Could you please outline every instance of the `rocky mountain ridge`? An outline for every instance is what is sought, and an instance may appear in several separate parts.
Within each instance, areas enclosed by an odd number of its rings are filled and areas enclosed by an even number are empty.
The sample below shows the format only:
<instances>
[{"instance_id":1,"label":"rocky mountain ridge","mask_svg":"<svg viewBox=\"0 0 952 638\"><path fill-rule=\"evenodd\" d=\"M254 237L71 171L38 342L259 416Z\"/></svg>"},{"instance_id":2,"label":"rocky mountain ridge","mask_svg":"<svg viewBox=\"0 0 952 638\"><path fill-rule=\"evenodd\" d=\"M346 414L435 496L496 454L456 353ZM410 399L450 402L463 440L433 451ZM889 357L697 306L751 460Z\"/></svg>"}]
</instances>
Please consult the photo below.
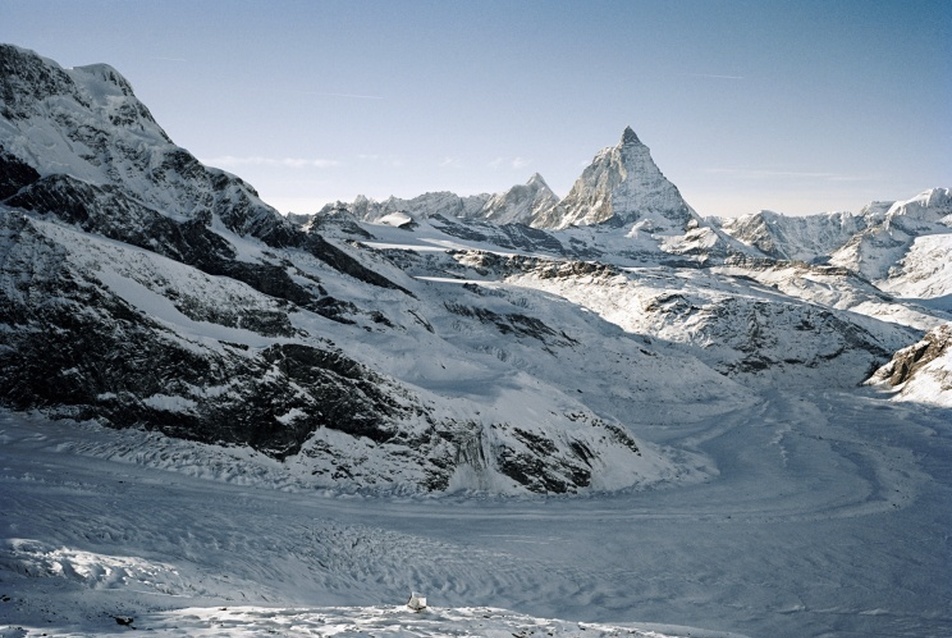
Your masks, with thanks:
<instances>
[{"instance_id":1,"label":"rocky mountain ridge","mask_svg":"<svg viewBox=\"0 0 952 638\"><path fill-rule=\"evenodd\" d=\"M203 165L168 138L115 69L102 65L67 70L24 49L0 45L0 377L5 379L0 401L6 408L93 420L115 428L139 427L206 444L250 446L315 486L393 492L476 490L497 493L571 493L703 479L703 465L686 453L646 444L637 435L644 423L683 422L749 405L774 385L852 389L924 330L950 320L944 270L925 275L933 292L918 305L875 286L844 259L810 263L783 260L740 232L699 217L658 169L633 131L626 129L619 144L599 153L565 200L557 203L541 177L497 196L463 198L447 192L384 205L365 199L292 220L282 217L238 177ZM923 281L920 257L945 245L948 192L939 190L883 214L884 234L902 227L908 251L882 249L895 266L886 280L900 287ZM796 246L788 232L783 254L828 248L826 243ZM880 248L882 234L858 242L867 256Z\"/></svg>"},{"instance_id":2,"label":"rocky mountain ridge","mask_svg":"<svg viewBox=\"0 0 952 638\"><path fill-rule=\"evenodd\" d=\"M680 234L689 227L700 225L701 219L683 199L676 186L666 179L652 159L649 150L630 127L626 127L618 145L601 150L574 184L568 195L560 201L539 174L534 174L525 185L517 185L504 192L461 197L452 193L427 193L409 200L391 197L379 203L360 195L353 203L335 202L324 207L319 214L326 215L334 211L346 211L360 220L374 222L394 213L403 213L414 219L424 219L434 215L450 216L470 220L481 220L499 224L520 224L544 230L561 230L571 227L609 225L631 232L642 230L653 233Z\"/></svg>"}]
</instances>

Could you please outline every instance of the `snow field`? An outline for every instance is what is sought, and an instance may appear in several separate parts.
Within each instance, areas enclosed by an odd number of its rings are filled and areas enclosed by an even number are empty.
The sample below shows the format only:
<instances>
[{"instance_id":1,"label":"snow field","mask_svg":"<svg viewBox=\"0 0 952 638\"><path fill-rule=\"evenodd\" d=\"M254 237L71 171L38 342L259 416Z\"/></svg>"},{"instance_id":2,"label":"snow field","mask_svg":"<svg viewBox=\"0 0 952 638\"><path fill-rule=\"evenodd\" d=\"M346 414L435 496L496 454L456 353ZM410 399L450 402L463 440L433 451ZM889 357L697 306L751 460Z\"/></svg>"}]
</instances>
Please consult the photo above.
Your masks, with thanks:
<instances>
[{"instance_id":1,"label":"snow field","mask_svg":"<svg viewBox=\"0 0 952 638\"><path fill-rule=\"evenodd\" d=\"M948 530L952 524L952 428L947 413L886 401L878 395L818 395L810 398L774 393L756 406L683 424L646 426L643 436L654 443L705 457L713 470L706 481L578 498L485 497L391 498L340 495L286 482L275 462L204 445L195 454L211 459L204 472L196 472L185 442L128 431L119 432L5 413L0 421L0 590L0 625L7 635L116 635L129 630L116 624L115 617L133 617L137 627L165 635L346 635L445 636L544 635L706 635L690 627L707 627L708 635L789 636L947 636L952 628ZM408 615L400 608L412 589L427 594L433 616Z\"/></svg>"}]
</instances>

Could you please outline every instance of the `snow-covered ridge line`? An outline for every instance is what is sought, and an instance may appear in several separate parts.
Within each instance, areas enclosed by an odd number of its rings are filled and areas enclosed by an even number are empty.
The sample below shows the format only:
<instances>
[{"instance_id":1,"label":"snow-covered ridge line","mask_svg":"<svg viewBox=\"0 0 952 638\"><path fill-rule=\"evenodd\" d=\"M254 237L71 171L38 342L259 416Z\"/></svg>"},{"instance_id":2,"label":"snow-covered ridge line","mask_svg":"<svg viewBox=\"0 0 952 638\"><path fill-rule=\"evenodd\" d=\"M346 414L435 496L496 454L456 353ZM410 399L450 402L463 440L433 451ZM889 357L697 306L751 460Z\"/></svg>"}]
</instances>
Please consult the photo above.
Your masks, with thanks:
<instances>
[{"instance_id":1,"label":"snow-covered ridge line","mask_svg":"<svg viewBox=\"0 0 952 638\"><path fill-rule=\"evenodd\" d=\"M630 127L626 127L619 145L600 151L575 183L567 196L561 200L552 192L540 174L534 174L525 185L517 185L504 192L463 197L447 192L427 193L409 200L392 197L380 202L360 196L352 203L337 202L326 206L318 214L323 216L343 210L364 221L376 222L392 214L402 213L417 221L438 215L470 220L480 220L500 224L521 224L535 228L553 230L610 223L615 226L630 226L636 222L655 231L683 230L688 223L700 223L700 218L684 201L676 187L664 177L651 158L650 152Z\"/></svg>"}]
</instances>

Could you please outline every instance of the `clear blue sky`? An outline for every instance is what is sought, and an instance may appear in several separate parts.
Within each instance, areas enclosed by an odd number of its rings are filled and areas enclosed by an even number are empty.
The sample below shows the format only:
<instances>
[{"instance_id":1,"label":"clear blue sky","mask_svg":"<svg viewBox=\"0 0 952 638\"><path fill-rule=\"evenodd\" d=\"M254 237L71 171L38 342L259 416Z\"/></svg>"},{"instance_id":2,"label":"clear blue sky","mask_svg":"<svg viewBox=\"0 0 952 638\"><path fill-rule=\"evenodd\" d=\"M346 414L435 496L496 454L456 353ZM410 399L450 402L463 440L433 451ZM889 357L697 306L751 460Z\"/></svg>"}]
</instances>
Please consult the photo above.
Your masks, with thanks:
<instances>
[{"instance_id":1,"label":"clear blue sky","mask_svg":"<svg viewBox=\"0 0 952 638\"><path fill-rule=\"evenodd\" d=\"M68 67L106 61L124 74L173 140L205 161L241 175L280 211L312 212L326 202L363 194L379 199L447 189L463 194L502 191L538 172L561 197L599 149L616 144L628 124L651 149L656 162L700 214L736 215L765 208L791 214L857 209L871 200L905 199L934 186L952 187L952 1L799 0L547 1L262 1L0 0L0 41L27 47Z\"/></svg>"}]
</instances>

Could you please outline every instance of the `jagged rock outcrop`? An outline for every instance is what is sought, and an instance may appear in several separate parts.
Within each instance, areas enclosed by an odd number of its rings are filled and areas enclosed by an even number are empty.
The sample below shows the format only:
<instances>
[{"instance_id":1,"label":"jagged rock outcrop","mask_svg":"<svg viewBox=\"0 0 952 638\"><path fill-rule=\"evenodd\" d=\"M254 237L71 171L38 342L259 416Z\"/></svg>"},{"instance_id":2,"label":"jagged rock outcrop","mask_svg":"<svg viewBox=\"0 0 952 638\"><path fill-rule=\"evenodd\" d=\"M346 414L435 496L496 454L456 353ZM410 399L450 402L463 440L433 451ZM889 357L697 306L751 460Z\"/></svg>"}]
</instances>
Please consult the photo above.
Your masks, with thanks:
<instances>
[{"instance_id":1,"label":"jagged rock outcrop","mask_svg":"<svg viewBox=\"0 0 952 638\"><path fill-rule=\"evenodd\" d=\"M897 391L897 398L903 400L913 400L952 408L952 322L941 325L930 331L919 341L896 352L890 361L875 372L868 383L892 388Z\"/></svg>"}]
</instances>

